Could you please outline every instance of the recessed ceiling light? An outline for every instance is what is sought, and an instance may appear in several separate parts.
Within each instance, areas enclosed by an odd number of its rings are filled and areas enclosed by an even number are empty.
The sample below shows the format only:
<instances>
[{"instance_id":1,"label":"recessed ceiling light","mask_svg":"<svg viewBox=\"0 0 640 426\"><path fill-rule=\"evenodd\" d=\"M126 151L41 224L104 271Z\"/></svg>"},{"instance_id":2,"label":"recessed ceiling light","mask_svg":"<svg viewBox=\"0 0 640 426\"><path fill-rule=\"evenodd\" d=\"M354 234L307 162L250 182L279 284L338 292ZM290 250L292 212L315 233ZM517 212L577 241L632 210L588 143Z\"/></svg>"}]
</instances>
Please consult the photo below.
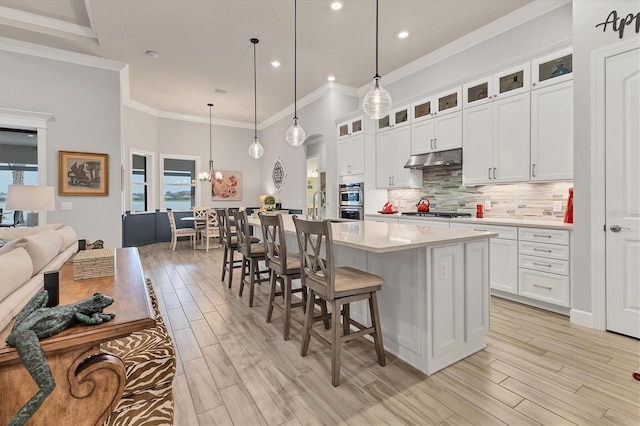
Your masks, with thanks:
<instances>
[{"instance_id":1,"label":"recessed ceiling light","mask_svg":"<svg viewBox=\"0 0 640 426\"><path fill-rule=\"evenodd\" d=\"M341 9L343 7L343 3L340 1L333 1L330 6L332 10L336 11Z\"/></svg>"},{"instance_id":2,"label":"recessed ceiling light","mask_svg":"<svg viewBox=\"0 0 640 426\"><path fill-rule=\"evenodd\" d=\"M159 57L159 54L157 52L150 50L149 50L145 52L147 56L148 56L155 59Z\"/></svg>"},{"instance_id":3,"label":"recessed ceiling light","mask_svg":"<svg viewBox=\"0 0 640 426\"><path fill-rule=\"evenodd\" d=\"M271 62L272 67L276 68L280 66L281 65L279 61L275 60Z\"/></svg>"},{"instance_id":4,"label":"recessed ceiling light","mask_svg":"<svg viewBox=\"0 0 640 426\"><path fill-rule=\"evenodd\" d=\"M327 77L327 80L331 82L335 81L335 76L331 75Z\"/></svg>"},{"instance_id":5,"label":"recessed ceiling light","mask_svg":"<svg viewBox=\"0 0 640 426\"><path fill-rule=\"evenodd\" d=\"M409 33L406 31L402 31L398 33L398 38L403 39L408 37Z\"/></svg>"}]
</instances>

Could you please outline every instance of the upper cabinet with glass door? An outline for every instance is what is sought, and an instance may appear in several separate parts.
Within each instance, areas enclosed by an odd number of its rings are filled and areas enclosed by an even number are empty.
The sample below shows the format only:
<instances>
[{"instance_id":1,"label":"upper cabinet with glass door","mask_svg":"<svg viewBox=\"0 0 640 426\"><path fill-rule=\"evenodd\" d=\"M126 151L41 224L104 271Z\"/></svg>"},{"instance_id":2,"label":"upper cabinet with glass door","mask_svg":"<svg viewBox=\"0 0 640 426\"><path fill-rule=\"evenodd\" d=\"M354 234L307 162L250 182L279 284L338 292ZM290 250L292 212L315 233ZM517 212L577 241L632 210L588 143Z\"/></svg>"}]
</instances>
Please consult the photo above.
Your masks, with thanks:
<instances>
[{"instance_id":1,"label":"upper cabinet with glass door","mask_svg":"<svg viewBox=\"0 0 640 426\"><path fill-rule=\"evenodd\" d=\"M465 108L480 105L498 99L520 94L530 90L530 82L529 63L510 68L478 80L468 83L463 86L463 103Z\"/></svg>"},{"instance_id":2,"label":"upper cabinet with glass door","mask_svg":"<svg viewBox=\"0 0 640 426\"><path fill-rule=\"evenodd\" d=\"M410 105L404 105L404 106L393 109L388 116L386 116L378 120L377 125L377 132L385 131L397 127L401 127L410 124L409 110L410 112Z\"/></svg>"},{"instance_id":3,"label":"upper cabinet with glass door","mask_svg":"<svg viewBox=\"0 0 640 426\"><path fill-rule=\"evenodd\" d=\"M426 97L414 102L411 104L412 120L413 123L437 117L439 115L443 115L459 111L461 108L461 87L457 86L449 90L445 91L433 96Z\"/></svg>"},{"instance_id":4,"label":"upper cabinet with glass door","mask_svg":"<svg viewBox=\"0 0 640 426\"><path fill-rule=\"evenodd\" d=\"M531 62L532 74L532 89L538 89L569 80L573 78L572 67L572 48L568 48L537 59Z\"/></svg>"},{"instance_id":5,"label":"upper cabinet with glass door","mask_svg":"<svg viewBox=\"0 0 640 426\"><path fill-rule=\"evenodd\" d=\"M362 133L364 129L363 122L363 116L359 116L349 120L345 121L338 124L337 128L338 132L338 139L341 139Z\"/></svg>"}]
</instances>

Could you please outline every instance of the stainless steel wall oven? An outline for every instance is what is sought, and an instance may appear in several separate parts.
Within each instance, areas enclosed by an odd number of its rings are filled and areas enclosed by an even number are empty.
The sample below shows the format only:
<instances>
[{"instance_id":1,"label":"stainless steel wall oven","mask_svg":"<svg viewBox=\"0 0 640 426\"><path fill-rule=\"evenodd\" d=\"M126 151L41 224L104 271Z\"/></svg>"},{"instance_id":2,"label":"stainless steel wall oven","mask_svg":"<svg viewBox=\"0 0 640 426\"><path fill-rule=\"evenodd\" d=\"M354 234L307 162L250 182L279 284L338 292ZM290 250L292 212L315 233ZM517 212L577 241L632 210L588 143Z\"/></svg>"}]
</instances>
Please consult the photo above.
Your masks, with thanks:
<instances>
[{"instance_id":1,"label":"stainless steel wall oven","mask_svg":"<svg viewBox=\"0 0 640 426\"><path fill-rule=\"evenodd\" d=\"M344 183L339 185L339 217L347 219L364 220L364 182L358 183Z\"/></svg>"}]
</instances>

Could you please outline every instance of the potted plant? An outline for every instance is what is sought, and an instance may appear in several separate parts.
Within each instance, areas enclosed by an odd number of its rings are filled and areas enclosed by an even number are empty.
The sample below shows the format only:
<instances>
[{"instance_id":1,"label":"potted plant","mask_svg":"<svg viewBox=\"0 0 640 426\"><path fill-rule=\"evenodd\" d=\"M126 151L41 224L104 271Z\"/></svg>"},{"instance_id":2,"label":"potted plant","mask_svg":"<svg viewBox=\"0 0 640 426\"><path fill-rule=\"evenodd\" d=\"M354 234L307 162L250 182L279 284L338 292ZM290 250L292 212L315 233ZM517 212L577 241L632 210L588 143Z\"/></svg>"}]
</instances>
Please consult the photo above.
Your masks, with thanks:
<instances>
[{"instance_id":1,"label":"potted plant","mask_svg":"<svg viewBox=\"0 0 640 426\"><path fill-rule=\"evenodd\" d=\"M264 203L267 207L267 211L271 211L276 209L275 205L276 201L274 197L272 196L269 196L265 197Z\"/></svg>"}]
</instances>

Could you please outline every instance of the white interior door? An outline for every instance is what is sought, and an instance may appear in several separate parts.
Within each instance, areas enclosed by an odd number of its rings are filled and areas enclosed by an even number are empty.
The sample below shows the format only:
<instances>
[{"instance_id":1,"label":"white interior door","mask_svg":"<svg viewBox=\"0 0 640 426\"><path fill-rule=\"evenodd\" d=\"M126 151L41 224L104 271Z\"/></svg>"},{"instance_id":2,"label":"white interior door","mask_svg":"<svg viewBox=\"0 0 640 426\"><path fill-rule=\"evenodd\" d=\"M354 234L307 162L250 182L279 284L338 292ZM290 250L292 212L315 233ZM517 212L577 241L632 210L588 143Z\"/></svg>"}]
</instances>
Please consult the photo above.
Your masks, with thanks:
<instances>
[{"instance_id":1,"label":"white interior door","mask_svg":"<svg viewBox=\"0 0 640 426\"><path fill-rule=\"evenodd\" d=\"M640 119L640 49L635 49L606 59L606 67L606 226L606 295L607 329L640 339Z\"/></svg>"}]
</instances>

